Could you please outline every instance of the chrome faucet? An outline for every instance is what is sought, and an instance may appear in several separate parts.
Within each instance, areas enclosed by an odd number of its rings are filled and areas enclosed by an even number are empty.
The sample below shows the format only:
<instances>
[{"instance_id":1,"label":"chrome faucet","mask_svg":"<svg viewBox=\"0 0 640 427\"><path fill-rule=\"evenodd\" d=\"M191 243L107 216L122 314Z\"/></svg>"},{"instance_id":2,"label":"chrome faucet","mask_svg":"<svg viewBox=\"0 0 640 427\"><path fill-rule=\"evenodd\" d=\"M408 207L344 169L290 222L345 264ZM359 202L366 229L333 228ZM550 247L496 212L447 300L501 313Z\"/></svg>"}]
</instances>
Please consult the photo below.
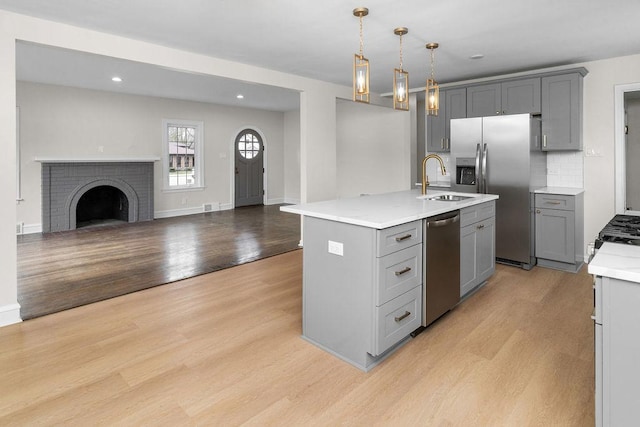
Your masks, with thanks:
<instances>
[{"instance_id":1,"label":"chrome faucet","mask_svg":"<svg viewBox=\"0 0 640 427\"><path fill-rule=\"evenodd\" d=\"M446 175L446 169L442 159L439 155L435 154L430 154L423 158L422 165L422 195L425 195L427 191L427 187L429 186L429 182L428 177L426 173L426 164L429 159L434 158L438 160L440 164L442 175Z\"/></svg>"}]
</instances>

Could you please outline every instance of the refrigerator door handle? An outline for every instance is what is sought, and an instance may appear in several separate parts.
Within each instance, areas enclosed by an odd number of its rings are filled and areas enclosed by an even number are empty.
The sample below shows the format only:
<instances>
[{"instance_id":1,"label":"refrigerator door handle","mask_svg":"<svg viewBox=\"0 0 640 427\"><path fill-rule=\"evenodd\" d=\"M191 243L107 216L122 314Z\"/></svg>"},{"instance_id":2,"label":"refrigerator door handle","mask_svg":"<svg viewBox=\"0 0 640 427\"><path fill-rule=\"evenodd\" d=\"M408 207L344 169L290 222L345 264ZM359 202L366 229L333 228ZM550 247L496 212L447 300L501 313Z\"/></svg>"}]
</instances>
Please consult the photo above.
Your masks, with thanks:
<instances>
[{"instance_id":1,"label":"refrigerator door handle","mask_svg":"<svg viewBox=\"0 0 640 427\"><path fill-rule=\"evenodd\" d=\"M481 175L481 169L480 171L481 163L481 148L480 143L478 143L476 149L475 168L475 172L476 192L478 193L482 193L481 180L482 182Z\"/></svg>"},{"instance_id":2,"label":"refrigerator door handle","mask_svg":"<svg viewBox=\"0 0 640 427\"><path fill-rule=\"evenodd\" d=\"M485 143L483 148L482 161L482 177L483 185L482 183L483 190L482 192L486 194L489 191L487 183L487 159L488 151L487 144Z\"/></svg>"}]
</instances>

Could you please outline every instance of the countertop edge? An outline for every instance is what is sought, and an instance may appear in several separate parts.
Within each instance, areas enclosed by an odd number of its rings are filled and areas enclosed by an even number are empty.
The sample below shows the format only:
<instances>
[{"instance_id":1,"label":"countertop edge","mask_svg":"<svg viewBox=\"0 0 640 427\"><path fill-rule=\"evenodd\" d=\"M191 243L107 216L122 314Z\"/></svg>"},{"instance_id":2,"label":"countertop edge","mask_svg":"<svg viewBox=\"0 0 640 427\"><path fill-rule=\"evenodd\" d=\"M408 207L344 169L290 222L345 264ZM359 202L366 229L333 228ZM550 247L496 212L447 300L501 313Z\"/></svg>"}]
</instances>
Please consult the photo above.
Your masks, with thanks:
<instances>
[{"instance_id":1,"label":"countertop edge","mask_svg":"<svg viewBox=\"0 0 640 427\"><path fill-rule=\"evenodd\" d=\"M534 190L534 194L555 194L562 195L575 196L579 194L584 193L585 190L583 188L561 187L545 187Z\"/></svg>"},{"instance_id":2,"label":"countertop edge","mask_svg":"<svg viewBox=\"0 0 640 427\"><path fill-rule=\"evenodd\" d=\"M588 272L595 275L633 282L640 283L640 247L614 243L605 242L588 265Z\"/></svg>"},{"instance_id":3,"label":"countertop edge","mask_svg":"<svg viewBox=\"0 0 640 427\"><path fill-rule=\"evenodd\" d=\"M407 212L392 219L377 221L361 218L355 214L352 216L337 214L332 214L325 211L313 210L314 203L298 205L283 206L279 207L281 211L306 216L377 229L383 229L455 210L468 207L498 199L499 195L487 194L475 195L470 199L458 202L426 201L418 199L419 193L416 194L414 189L407 192L407 203L410 200L415 203L416 209L410 212ZM331 201L317 202L317 207L324 203L328 203L332 202L337 205L344 203L352 203L359 198L353 198L349 199L339 199ZM428 210L424 209L425 202L432 204ZM403 192L389 193L389 196L399 194ZM386 195L382 194L374 197L382 198Z\"/></svg>"}]
</instances>

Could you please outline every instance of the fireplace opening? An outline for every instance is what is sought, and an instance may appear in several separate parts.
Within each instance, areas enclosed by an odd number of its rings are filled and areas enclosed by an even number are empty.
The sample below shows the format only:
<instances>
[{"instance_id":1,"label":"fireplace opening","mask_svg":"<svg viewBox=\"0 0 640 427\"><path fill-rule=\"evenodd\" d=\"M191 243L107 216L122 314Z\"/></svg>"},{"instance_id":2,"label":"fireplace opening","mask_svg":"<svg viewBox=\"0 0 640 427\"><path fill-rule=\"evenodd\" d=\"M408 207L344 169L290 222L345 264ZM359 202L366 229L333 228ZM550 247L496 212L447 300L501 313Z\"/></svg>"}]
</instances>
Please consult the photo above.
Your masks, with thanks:
<instances>
[{"instance_id":1,"label":"fireplace opening","mask_svg":"<svg viewBox=\"0 0 640 427\"><path fill-rule=\"evenodd\" d=\"M113 224L123 222L128 222L129 210L129 204L127 196L120 190L116 187L104 185L95 187L89 190L82 195L77 204L76 213L76 228Z\"/></svg>"}]
</instances>

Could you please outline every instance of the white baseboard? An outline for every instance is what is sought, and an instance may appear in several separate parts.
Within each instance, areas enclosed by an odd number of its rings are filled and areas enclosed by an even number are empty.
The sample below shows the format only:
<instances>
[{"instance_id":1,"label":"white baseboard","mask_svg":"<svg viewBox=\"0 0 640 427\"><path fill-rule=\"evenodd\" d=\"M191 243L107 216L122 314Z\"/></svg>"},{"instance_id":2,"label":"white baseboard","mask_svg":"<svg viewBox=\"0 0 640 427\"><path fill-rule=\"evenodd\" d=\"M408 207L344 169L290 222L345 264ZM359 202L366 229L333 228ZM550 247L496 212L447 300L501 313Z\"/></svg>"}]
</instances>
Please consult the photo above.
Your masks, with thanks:
<instances>
[{"instance_id":1,"label":"white baseboard","mask_svg":"<svg viewBox=\"0 0 640 427\"><path fill-rule=\"evenodd\" d=\"M301 204L301 200L300 199L288 198L284 198L284 202L282 203L289 204Z\"/></svg>"},{"instance_id":2,"label":"white baseboard","mask_svg":"<svg viewBox=\"0 0 640 427\"><path fill-rule=\"evenodd\" d=\"M12 304L0 307L0 327L22 322L20 315L20 305L16 303L17 304Z\"/></svg>"},{"instance_id":3,"label":"white baseboard","mask_svg":"<svg viewBox=\"0 0 640 427\"><path fill-rule=\"evenodd\" d=\"M272 198L274 199L269 199L267 200L266 205L270 205L283 204L284 202L284 198Z\"/></svg>"},{"instance_id":4,"label":"white baseboard","mask_svg":"<svg viewBox=\"0 0 640 427\"><path fill-rule=\"evenodd\" d=\"M29 234L42 233L42 224L24 224L23 223L21 232L17 230L17 235Z\"/></svg>"},{"instance_id":5,"label":"white baseboard","mask_svg":"<svg viewBox=\"0 0 640 427\"><path fill-rule=\"evenodd\" d=\"M203 213L203 207L195 207L179 209L168 210L162 211L154 211L154 219L167 218L181 216Z\"/></svg>"},{"instance_id":6,"label":"white baseboard","mask_svg":"<svg viewBox=\"0 0 640 427\"><path fill-rule=\"evenodd\" d=\"M204 209L203 205L198 207L194 207L161 211L154 211L154 219L168 218L195 214L204 213ZM212 203L212 210L206 212L212 212L232 209L234 207L230 204L222 204Z\"/></svg>"}]
</instances>

